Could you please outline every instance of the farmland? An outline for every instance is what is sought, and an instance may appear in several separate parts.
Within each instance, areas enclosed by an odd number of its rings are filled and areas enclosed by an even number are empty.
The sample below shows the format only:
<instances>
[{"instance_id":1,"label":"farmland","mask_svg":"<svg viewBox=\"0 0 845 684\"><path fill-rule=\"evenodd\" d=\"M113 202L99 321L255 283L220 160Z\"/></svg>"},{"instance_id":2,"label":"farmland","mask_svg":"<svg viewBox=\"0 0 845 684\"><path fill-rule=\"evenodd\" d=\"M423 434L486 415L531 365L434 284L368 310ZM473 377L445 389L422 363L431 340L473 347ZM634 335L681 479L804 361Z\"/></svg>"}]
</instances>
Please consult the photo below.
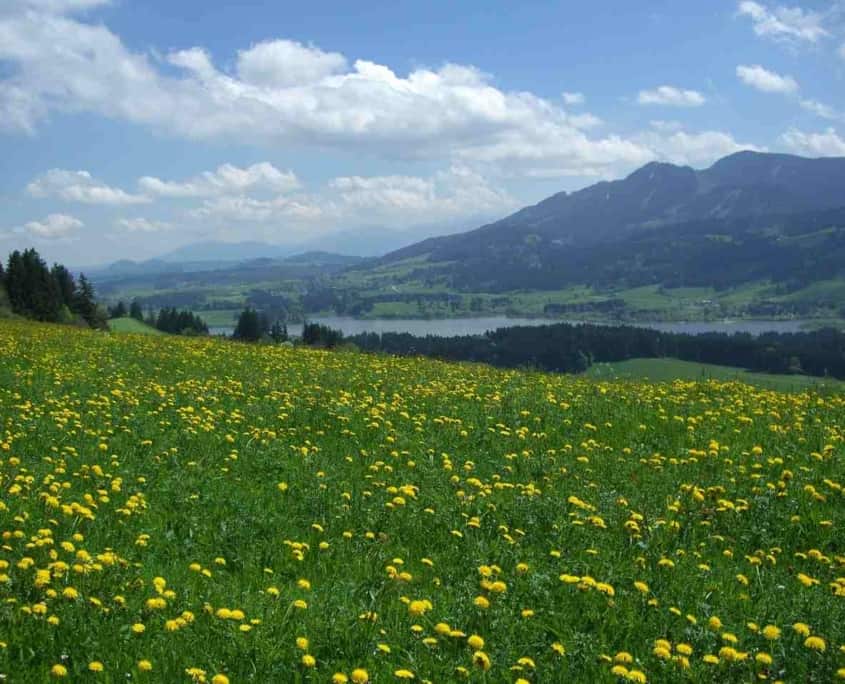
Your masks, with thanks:
<instances>
[{"instance_id":1,"label":"farmland","mask_svg":"<svg viewBox=\"0 0 845 684\"><path fill-rule=\"evenodd\" d=\"M203 338L101 333L4 320L0 332L0 670L11 681L272 682L460 681L493 682L710 682L768 680L827 682L845 675L845 396L834 387L783 393L738 382L623 381L500 370L485 366L301 348L245 345Z\"/></svg>"}]
</instances>

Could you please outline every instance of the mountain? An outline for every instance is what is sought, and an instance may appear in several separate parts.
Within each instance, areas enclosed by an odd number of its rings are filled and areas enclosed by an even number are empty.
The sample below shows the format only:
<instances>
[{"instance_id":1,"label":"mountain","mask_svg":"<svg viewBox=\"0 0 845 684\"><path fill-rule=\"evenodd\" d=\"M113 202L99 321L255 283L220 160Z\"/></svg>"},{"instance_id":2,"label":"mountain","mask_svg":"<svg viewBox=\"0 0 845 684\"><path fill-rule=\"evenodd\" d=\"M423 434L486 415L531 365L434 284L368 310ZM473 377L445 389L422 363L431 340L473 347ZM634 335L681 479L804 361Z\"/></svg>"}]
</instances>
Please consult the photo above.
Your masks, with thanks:
<instances>
[{"instance_id":1,"label":"mountain","mask_svg":"<svg viewBox=\"0 0 845 684\"><path fill-rule=\"evenodd\" d=\"M283 247L255 241L234 242L206 241L186 245L178 248L159 257L159 260L169 262L193 262L206 261L235 262L261 258L282 258L290 255L293 250L289 247Z\"/></svg>"},{"instance_id":2,"label":"mountain","mask_svg":"<svg viewBox=\"0 0 845 684\"><path fill-rule=\"evenodd\" d=\"M790 213L845 206L845 158L809 159L790 155L747 152L739 152L719 160L708 169L697 171L689 167L657 162L647 164L619 181L601 182L572 193L562 192L500 220L467 233L429 239L395 251L384 258L389 261L415 256L462 244L467 251L487 248L498 243L508 244L532 234L562 244L582 246L625 237L640 229L688 221Z\"/></svg>"},{"instance_id":3,"label":"mountain","mask_svg":"<svg viewBox=\"0 0 845 684\"><path fill-rule=\"evenodd\" d=\"M620 180L598 183L573 193L562 192L470 232L429 239L394 251L376 262L378 267L413 258L418 265L410 276L458 289L499 291L525 288L552 289L575 283L634 286L647 283L706 284L724 280L719 271L728 271L731 284L757 278L793 278L797 268L821 267L839 273L845 266L831 263L831 255L840 254L840 243L844 241L845 208L845 158L808 159L791 155L741 152L725 157L703 171L666 163L651 162ZM798 237L835 227L833 231L803 242ZM784 267L792 254L795 269Z\"/></svg>"}]
</instances>

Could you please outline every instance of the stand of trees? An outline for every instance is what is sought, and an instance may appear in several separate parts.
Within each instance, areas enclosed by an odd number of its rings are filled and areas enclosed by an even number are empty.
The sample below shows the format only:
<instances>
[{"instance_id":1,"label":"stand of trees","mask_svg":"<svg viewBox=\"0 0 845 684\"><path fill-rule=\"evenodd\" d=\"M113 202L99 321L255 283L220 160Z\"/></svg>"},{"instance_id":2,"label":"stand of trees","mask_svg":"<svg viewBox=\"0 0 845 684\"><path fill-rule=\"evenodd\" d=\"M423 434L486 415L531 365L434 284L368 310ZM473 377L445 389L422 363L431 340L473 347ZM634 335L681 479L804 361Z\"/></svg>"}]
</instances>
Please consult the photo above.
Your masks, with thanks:
<instances>
[{"instance_id":1,"label":"stand of trees","mask_svg":"<svg viewBox=\"0 0 845 684\"><path fill-rule=\"evenodd\" d=\"M106 328L106 312L96 304L93 286L82 273L77 281L65 266L56 263L50 269L34 248L21 251L15 250L9 256L5 270L0 264L0 289L4 290L12 312L23 317L41 321L65 323L83 322L93 328Z\"/></svg>"},{"instance_id":2,"label":"stand of trees","mask_svg":"<svg viewBox=\"0 0 845 684\"><path fill-rule=\"evenodd\" d=\"M418 337L399 333L364 333L347 339L365 351L377 351L400 355L419 355L451 360L482 362L501 367L527 367L556 372L582 372L595 362L615 362L635 358L671 357L690 361L739 367L754 371L773 373L799 373L845 379L845 333L832 329L798 333L768 333L763 335L711 333L695 335L670 333L630 326L615 326L557 324L545 326L522 326L499 329L482 336L439 337L435 336Z\"/></svg>"},{"instance_id":3,"label":"stand of trees","mask_svg":"<svg viewBox=\"0 0 845 684\"><path fill-rule=\"evenodd\" d=\"M128 316L144 323L144 314L140 303L137 299L132 301L128 309L122 300L115 305L108 308L109 319L119 318Z\"/></svg>"},{"instance_id":4,"label":"stand of trees","mask_svg":"<svg viewBox=\"0 0 845 684\"><path fill-rule=\"evenodd\" d=\"M246 342L257 342L265 338L276 343L281 343L288 340L288 334L286 324L277 319L271 326L267 315L251 307L247 307L240 315L232 336L233 339Z\"/></svg>"},{"instance_id":5,"label":"stand of trees","mask_svg":"<svg viewBox=\"0 0 845 684\"><path fill-rule=\"evenodd\" d=\"M163 308L159 312L155 322L155 327L160 331L171 334L190 335L208 335L208 328L205 322L198 316L194 315L191 311L187 310L177 311L177 308Z\"/></svg>"},{"instance_id":6,"label":"stand of trees","mask_svg":"<svg viewBox=\"0 0 845 684\"><path fill-rule=\"evenodd\" d=\"M344 337L342 332L324 325L316 323L310 323L306 321L303 327L302 338L302 343L309 346L328 348L333 348L339 345L343 342Z\"/></svg>"}]
</instances>

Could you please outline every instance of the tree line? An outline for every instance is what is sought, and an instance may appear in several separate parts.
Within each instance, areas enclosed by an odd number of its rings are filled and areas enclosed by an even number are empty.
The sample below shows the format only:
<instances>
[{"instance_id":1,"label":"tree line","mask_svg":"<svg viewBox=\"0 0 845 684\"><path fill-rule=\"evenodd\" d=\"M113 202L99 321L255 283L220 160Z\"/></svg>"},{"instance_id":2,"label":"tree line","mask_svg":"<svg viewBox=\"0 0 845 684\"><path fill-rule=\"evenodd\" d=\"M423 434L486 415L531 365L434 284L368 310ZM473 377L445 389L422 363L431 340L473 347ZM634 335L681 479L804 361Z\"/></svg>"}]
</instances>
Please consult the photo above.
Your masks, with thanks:
<instances>
[{"instance_id":1,"label":"tree line","mask_svg":"<svg viewBox=\"0 0 845 684\"><path fill-rule=\"evenodd\" d=\"M497 329L484 335L447 337L433 336L417 337L403 333L363 333L346 339L364 351L376 351L399 355L418 355L456 361L473 361L508 368L527 367L548 371L576 373L585 371L593 363L622 361L634 358L651 358L670 357L689 361L738 367L754 371L781 374L796 373L845 379L845 333L834 329L795 333L767 333L757 336L744 333L709 333L696 335L664 332L640 327L564 323L542 326L520 326Z\"/></svg>"},{"instance_id":2,"label":"tree line","mask_svg":"<svg viewBox=\"0 0 845 684\"><path fill-rule=\"evenodd\" d=\"M97 304L93 286L83 273L76 279L65 266L56 263L50 268L34 248L22 251L16 250L9 254L5 268L0 262L0 289L4 290L9 308L14 314L34 320L49 322L85 324L93 328L106 328L107 312Z\"/></svg>"}]
</instances>

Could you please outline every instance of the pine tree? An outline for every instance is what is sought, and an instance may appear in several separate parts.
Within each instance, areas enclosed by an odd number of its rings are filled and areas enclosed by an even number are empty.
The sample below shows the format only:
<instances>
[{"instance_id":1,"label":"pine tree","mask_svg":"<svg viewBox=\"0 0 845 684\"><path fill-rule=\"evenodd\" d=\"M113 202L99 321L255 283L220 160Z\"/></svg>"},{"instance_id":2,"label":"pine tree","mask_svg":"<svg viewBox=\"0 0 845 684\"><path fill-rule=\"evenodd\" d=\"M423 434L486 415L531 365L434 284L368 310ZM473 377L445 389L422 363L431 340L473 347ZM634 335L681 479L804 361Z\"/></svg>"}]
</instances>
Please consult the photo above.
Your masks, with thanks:
<instances>
[{"instance_id":1,"label":"pine tree","mask_svg":"<svg viewBox=\"0 0 845 684\"><path fill-rule=\"evenodd\" d=\"M138 300L133 300L130 305L129 316L139 321L143 321L144 319L142 308Z\"/></svg>"},{"instance_id":2,"label":"pine tree","mask_svg":"<svg viewBox=\"0 0 845 684\"><path fill-rule=\"evenodd\" d=\"M76 283L71 273L63 265L54 263L51 273L57 285L61 299L63 305L72 310L74 299L76 292Z\"/></svg>"},{"instance_id":3,"label":"pine tree","mask_svg":"<svg viewBox=\"0 0 845 684\"><path fill-rule=\"evenodd\" d=\"M235 329L232 336L235 339L248 342L254 342L260 340L262 333L260 316L254 309L247 307L240 315Z\"/></svg>"},{"instance_id":4,"label":"pine tree","mask_svg":"<svg viewBox=\"0 0 845 684\"><path fill-rule=\"evenodd\" d=\"M93 287L84 274L80 274L78 286L74 299L74 305L71 310L78 314L92 327L101 327L98 314Z\"/></svg>"},{"instance_id":5,"label":"pine tree","mask_svg":"<svg viewBox=\"0 0 845 684\"><path fill-rule=\"evenodd\" d=\"M60 292L57 284L46 264L34 249L26 249L21 256L24 289L23 296L25 313L36 320L47 321L58 321L62 304Z\"/></svg>"}]
</instances>

